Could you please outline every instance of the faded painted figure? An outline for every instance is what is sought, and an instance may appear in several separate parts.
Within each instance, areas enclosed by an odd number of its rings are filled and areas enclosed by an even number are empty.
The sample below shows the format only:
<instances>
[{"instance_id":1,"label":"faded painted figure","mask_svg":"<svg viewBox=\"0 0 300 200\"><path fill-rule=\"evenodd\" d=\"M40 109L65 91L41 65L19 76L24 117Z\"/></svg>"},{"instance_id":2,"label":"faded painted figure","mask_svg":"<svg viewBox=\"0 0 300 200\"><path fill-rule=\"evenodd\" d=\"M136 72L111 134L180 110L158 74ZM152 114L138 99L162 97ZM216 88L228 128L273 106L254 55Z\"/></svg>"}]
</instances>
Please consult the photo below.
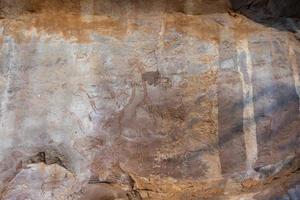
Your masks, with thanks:
<instances>
[{"instance_id":1,"label":"faded painted figure","mask_svg":"<svg viewBox=\"0 0 300 200\"><path fill-rule=\"evenodd\" d=\"M0 0L0 193L0 199L7 200L95 200L195 200L199 199L218 200L262 200L288 197L292 200L297 194L300 178L299 146L300 44L297 37L298 20L291 18L282 18L282 24L269 26L264 23L258 23L242 15L229 10L228 3L224 0L54 0ZM294 27L292 32L285 30L287 26Z\"/></svg>"}]
</instances>

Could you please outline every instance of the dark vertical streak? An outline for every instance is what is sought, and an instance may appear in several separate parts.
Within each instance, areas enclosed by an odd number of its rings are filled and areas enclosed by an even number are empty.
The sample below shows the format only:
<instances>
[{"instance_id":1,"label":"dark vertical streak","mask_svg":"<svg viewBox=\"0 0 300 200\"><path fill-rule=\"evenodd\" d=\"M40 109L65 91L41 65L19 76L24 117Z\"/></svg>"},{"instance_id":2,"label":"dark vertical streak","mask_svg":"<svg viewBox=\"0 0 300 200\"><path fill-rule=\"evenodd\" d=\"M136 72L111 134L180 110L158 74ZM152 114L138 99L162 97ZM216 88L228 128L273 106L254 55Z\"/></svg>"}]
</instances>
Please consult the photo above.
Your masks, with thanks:
<instances>
[{"instance_id":1,"label":"dark vertical streak","mask_svg":"<svg viewBox=\"0 0 300 200\"><path fill-rule=\"evenodd\" d=\"M288 61L288 50L286 42L281 38L275 36L277 35L268 36L265 34L261 34L250 40L249 47L253 64L253 84L254 96L255 118L257 126L258 156L256 166L268 165L268 164L276 162L282 159L290 153L292 148L295 148L295 145L286 145L295 139L298 123L294 124L298 119L299 100L295 89L291 67ZM286 146L283 150L282 146Z\"/></svg>"}]
</instances>

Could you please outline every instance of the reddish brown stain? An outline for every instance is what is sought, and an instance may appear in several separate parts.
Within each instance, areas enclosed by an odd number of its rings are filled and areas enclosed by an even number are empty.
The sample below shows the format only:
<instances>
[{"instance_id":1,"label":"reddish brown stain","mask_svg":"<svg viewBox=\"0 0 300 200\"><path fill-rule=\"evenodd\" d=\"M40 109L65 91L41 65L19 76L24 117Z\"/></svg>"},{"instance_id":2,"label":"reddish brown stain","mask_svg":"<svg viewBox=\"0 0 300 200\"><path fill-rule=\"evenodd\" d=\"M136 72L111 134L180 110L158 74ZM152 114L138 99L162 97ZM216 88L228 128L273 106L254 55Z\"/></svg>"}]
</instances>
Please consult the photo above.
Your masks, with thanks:
<instances>
[{"instance_id":1,"label":"reddish brown stain","mask_svg":"<svg viewBox=\"0 0 300 200\"><path fill-rule=\"evenodd\" d=\"M18 42L25 42L30 41L32 37L30 32L28 36L25 32L33 31L37 31L38 35L43 33L50 34L56 34L66 39L73 40L80 43L91 42L90 37L92 33L109 36L115 38L120 39L124 37L126 33L126 25L122 21L116 20L110 17L106 16L94 16L91 22L84 21L82 16L78 14L71 14L60 12L53 13L51 12L44 12L31 15L24 15L20 16L20 20L11 20L5 19L2 23L6 24L4 31L4 35L8 35L14 38Z\"/></svg>"}]
</instances>

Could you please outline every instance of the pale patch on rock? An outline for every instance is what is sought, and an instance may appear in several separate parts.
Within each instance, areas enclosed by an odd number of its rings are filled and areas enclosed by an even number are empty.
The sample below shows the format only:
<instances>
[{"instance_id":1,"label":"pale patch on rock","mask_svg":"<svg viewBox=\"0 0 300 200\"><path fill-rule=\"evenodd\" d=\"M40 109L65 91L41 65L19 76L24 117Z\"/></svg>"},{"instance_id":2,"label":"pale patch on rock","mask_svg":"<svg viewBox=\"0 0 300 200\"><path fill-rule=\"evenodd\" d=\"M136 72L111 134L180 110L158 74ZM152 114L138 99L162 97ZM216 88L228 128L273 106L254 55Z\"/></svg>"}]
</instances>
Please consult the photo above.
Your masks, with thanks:
<instances>
[{"instance_id":1,"label":"pale patch on rock","mask_svg":"<svg viewBox=\"0 0 300 200\"><path fill-rule=\"evenodd\" d=\"M293 76L295 84L296 91L299 98L299 106L300 104L300 66L299 68L300 64L297 60L297 54L296 56L294 41L289 37L292 37L288 35L287 37L288 43L288 54L292 69L293 73ZM300 110L300 105L299 107L299 112Z\"/></svg>"},{"instance_id":2,"label":"pale patch on rock","mask_svg":"<svg viewBox=\"0 0 300 200\"><path fill-rule=\"evenodd\" d=\"M243 124L244 135L245 141L245 145L247 157L247 169L249 172L253 171L253 166L256 161L257 157L257 152L256 129L256 125L254 113L253 97L252 78L252 72L253 74L252 66L249 49L248 48L248 41L246 39L239 41L237 41L237 45L238 59L246 59L246 62L242 60L238 60L238 69L241 76L241 80L242 82L244 99ZM245 62L243 67L241 62ZM245 76L248 76L247 80L245 80ZM244 69L240 68L244 67Z\"/></svg>"}]
</instances>

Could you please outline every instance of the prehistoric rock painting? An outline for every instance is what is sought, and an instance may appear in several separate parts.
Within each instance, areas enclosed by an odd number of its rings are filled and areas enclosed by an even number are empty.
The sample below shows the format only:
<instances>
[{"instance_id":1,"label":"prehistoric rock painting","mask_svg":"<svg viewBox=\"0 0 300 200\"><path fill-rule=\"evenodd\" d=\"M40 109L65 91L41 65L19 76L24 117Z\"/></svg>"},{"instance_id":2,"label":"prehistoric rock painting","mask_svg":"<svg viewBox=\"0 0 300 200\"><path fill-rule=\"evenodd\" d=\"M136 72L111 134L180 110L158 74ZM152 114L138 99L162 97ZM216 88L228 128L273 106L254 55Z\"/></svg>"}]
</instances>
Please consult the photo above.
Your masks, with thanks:
<instances>
[{"instance_id":1,"label":"prehistoric rock painting","mask_svg":"<svg viewBox=\"0 0 300 200\"><path fill-rule=\"evenodd\" d=\"M111 200L116 199L143 200L196 200L200 199L221 200L299 199L299 187L300 183L299 166L300 123L299 119L300 69L300 54L298 9L300 5L291 0L282 4L282 9L275 1L175 0L48 0L0 0L0 199L7 200L43 199L78 200Z\"/></svg>"}]
</instances>

